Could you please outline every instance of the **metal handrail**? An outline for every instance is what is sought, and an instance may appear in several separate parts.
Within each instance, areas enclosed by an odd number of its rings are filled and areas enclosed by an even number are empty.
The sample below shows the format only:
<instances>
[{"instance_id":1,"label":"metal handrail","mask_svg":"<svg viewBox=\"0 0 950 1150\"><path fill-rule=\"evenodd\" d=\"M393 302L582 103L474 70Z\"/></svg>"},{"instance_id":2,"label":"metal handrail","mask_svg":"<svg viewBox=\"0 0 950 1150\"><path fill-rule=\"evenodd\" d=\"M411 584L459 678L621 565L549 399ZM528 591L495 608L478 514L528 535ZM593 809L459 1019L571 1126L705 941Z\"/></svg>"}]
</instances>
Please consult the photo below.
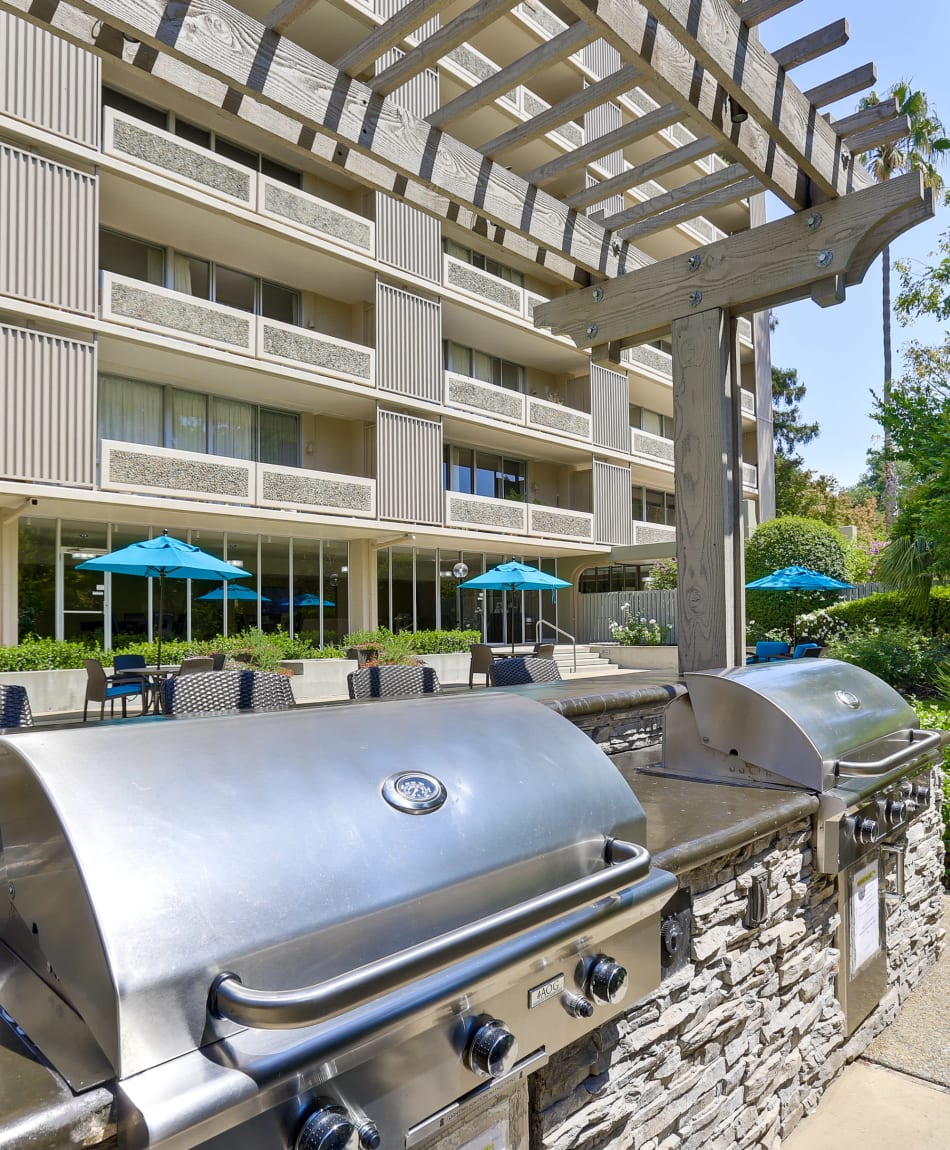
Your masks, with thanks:
<instances>
[{"instance_id":1,"label":"metal handrail","mask_svg":"<svg viewBox=\"0 0 950 1150\"><path fill-rule=\"evenodd\" d=\"M577 642L574 636L547 620L539 619L536 624L536 642L541 643L541 630L543 625L549 627L559 634L564 636L572 642L573 648L573 671L577 672L576 651Z\"/></svg>"}]
</instances>

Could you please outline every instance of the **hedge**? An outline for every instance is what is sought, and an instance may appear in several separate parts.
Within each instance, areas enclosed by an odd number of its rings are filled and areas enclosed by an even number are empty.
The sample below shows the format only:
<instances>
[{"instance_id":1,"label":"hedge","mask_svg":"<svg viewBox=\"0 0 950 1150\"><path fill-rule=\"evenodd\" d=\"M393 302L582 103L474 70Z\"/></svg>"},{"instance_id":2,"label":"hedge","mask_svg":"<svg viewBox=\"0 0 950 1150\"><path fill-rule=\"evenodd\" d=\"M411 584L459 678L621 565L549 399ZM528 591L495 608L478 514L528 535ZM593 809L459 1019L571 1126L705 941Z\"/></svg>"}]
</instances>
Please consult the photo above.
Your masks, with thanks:
<instances>
[{"instance_id":1,"label":"hedge","mask_svg":"<svg viewBox=\"0 0 950 1150\"><path fill-rule=\"evenodd\" d=\"M846 624L849 628L864 627L875 624L883 628L912 627L936 636L950 634L950 587L938 587L931 590L928 604L921 604L905 594L898 592L887 592L879 593L857 600L836 604L828 609L829 614Z\"/></svg>"},{"instance_id":2,"label":"hedge","mask_svg":"<svg viewBox=\"0 0 950 1150\"><path fill-rule=\"evenodd\" d=\"M761 524L751 535L746 549L745 560L746 581L750 582L766 576L779 569L794 565L805 567L844 582L848 581L844 541L838 532L822 522L798 516L784 516ZM756 635L775 629L791 630L793 617L833 603L837 596L832 592L787 592L751 590L747 592L747 618L753 622Z\"/></svg>"}]
</instances>

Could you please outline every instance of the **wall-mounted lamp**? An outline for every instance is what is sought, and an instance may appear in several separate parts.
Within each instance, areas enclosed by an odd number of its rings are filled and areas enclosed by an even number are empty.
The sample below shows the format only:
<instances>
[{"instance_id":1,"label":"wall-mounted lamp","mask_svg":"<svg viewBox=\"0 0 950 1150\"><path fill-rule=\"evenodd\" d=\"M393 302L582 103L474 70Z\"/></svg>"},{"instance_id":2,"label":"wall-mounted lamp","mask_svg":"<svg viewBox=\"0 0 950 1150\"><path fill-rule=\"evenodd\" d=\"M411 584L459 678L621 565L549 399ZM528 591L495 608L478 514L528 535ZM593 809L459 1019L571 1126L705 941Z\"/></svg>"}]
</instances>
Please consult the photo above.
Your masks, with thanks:
<instances>
[{"instance_id":1,"label":"wall-mounted lamp","mask_svg":"<svg viewBox=\"0 0 950 1150\"><path fill-rule=\"evenodd\" d=\"M728 101L730 119L733 124L740 124L748 120L748 113L744 107L737 103L731 96Z\"/></svg>"}]
</instances>

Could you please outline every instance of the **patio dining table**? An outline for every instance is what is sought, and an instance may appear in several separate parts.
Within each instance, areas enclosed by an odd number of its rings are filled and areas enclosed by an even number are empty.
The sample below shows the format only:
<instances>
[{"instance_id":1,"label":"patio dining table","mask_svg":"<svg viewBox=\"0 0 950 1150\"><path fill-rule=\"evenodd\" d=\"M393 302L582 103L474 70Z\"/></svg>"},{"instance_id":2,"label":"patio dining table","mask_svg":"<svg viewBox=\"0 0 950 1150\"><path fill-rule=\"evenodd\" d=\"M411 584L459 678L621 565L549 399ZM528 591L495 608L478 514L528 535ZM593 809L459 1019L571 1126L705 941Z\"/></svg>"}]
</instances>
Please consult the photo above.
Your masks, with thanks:
<instances>
[{"instance_id":1,"label":"patio dining table","mask_svg":"<svg viewBox=\"0 0 950 1150\"><path fill-rule=\"evenodd\" d=\"M128 669L119 673L114 676L114 682L120 682L124 680L133 681L141 679L147 679L152 693L152 701L147 710L156 714L160 713L162 705L162 685L166 679L173 677L178 674L181 664L162 664L160 665L147 665Z\"/></svg>"}]
</instances>

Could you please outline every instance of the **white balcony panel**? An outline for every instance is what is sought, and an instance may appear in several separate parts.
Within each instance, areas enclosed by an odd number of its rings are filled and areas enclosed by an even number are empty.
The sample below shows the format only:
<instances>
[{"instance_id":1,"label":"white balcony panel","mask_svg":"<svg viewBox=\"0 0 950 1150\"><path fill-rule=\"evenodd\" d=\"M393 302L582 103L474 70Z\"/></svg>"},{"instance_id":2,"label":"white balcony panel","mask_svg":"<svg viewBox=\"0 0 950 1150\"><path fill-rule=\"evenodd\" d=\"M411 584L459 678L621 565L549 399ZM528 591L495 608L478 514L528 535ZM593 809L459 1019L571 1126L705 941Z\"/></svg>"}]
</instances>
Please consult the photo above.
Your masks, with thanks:
<instances>
[{"instance_id":1,"label":"white balcony panel","mask_svg":"<svg viewBox=\"0 0 950 1150\"><path fill-rule=\"evenodd\" d=\"M257 465L257 482L256 501L260 507L286 508L312 512L367 518L376 518L376 482L371 479L261 463Z\"/></svg>"},{"instance_id":2,"label":"white balcony panel","mask_svg":"<svg viewBox=\"0 0 950 1150\"><path fill-rule=\"evenodd\" d=\"M8 146L0 146L0 212L3 230L0 242L0 294L89 315L95 314L95 270L97 263L97 237L98 193L96 177Z\"/></svg>"},{"instance_id":3,"label":"white balcony panel","mask_svg":"<svg viewBox=\"0 0 950 1150\"><path fill-rule=\"evenodd\" d=\"M257 317L257 348L260 359L297 366L303 365L321 374L372 384L375 378L375 354L372 348L342 340L307 328L283 323L263 317Z\"/></svg>"},{"instance_id":4,"label":"white balcony panel","mask_svg":"<svg viewBox=\"0 0 950 1150\"><path fill-rule=\"evenodd\" d=\"M101 440L100 487L105 490L164 496L173 496L233 504L253 505L255 497L255 462L110 440Z\"/></svg>"},{"instance_id":5,"label":"white balcony panel","mask_svg":"<svg viewBox=\"0 0 950 1150\"><path fill-rule=\"evenodd\" d=\"M498 499L457 492L447 491L445 495L445 526L520 534L526 534L528 505L518 500Z\"/></svg>"},{"instance_id":6,"label":"white balcony panel","mask_svg":"<svg viewBox=\"0 0 950 1150\"><path fill-rule=\"evenodd\" d=\"M621 353L621 362L635 370L645 369L652 374L660 377L665 382L672 383L672 356L660 349L645 345L641 345L624 349Z\"/></svg>"},{"instance_id":7,"label":"white balcony panel","mask_svg":"<svg viewBox=\"0 0 950 1150\"><path fill-rule=\"evenodd\" d=\"M376 438L379 517L406 523L412 522L440 525L443 510L442 491L443 442L441 423L379 408L377 412Z\"/></svg>"},{"instance_id":8,"label":"white balcony panel","mask_svg":"<svg viewBox=\"0 0 950 1150\"><path fill-rule=\"evenodd\" d=\"M87 486L94 483L94 459L96 392L96 345L57 338L31 330L0 325L0 474L5 478Z\"/></svg>"},{"instance_id":9,"label":"white balcony panel","mask_svg":"<svg viewBox=\"0 0 950 1150\"><path fill-rule=\"evenodd\" d=\"M487 415L493 418L523 425L525 421L525 395L496 385L454 373L445 372L445 405Z\"/></svg>"},{"instance_id":10,"label":"white balcony panel","mask_svg":"<svg viewBox=\"0 0 950 1150\"><path fill-rule=\"evenodd\" d=\"M756 413L756 407L755 396L753 392L747 389L740 389L740 397L741 409L743 416L747 416L754 417Z\"/></svg>"},{"instance_id":11,"label":"white balcony panel","mask_svg":"<svg viewBox=\"0 0 950 1150\"><path fill-rule=\"evenodd\" d=\"M104 320L116 320L138 328L167 335L176 333L199 343L225 347L229 350L253 354L255 343L255 317L240 311L141 281L102 272L101 315Z\"/></svg>"},{"instance_id":12,"label":"white balcony panel","mask_svg":"<svg viewBox=\"0 0 950 1150\"><path fill-rule=\"evenodd\" d=\"M178 183L246 207L253 207L257 197L257 174L249 169L179 137L110 108L105 108L103 151L165 177L171 175Z\"/></svg>"},{"instance_id":13,"label":"white balcony panel","mask_svg":"<svg viewBox=\"0 0 950 1150\"><path fill-rule=\"evenodd\" d=\"M551 402L531 396L528 400L528 411L527 422L529 427L540 430L583 440L589 442L592 435L592 418L589 414L566 405Z\"/></svg>"},{"instance_id":14,"label":"white balcony panel","mask_svg":"<svg viewBox=\"0 0 950 1150\"><path fill-rule=\"evenodd\" d=\"M754 490L758 490L758 469L754 464L742 463L742 484L745 489Z\"/></svg>"},{"instance_id":15,"label":"white balcony panel","mask_svg":"<svg viewBox=\"0 0 950 1150\"><path fill-rule=\"evenodd\" d=\"M631 428L631 453L636 456L644 457L647 462L651 464L672 468L674 461L674 448L672 440L639 429Z\"/></svg>"},{"instance_id":16,"label":"white balcony panel","mask_svg":"<svg viewBox=\"0 0 950 1150\"><path fill-rule=\"evenodd\" d=\"M524 298L524 308L523 317L528 320L533 322L536 307L549 301L548 297L543 296L536 293L525 290L523 294Z\"/></svg>"},{"instance_id":17,"label":"white balcony panel","mask_svg":"<svg viewBox=\"0 0 950 1150\"><path fill-rule=\"evenodd\" d=\"M670 541L675 539L675 527L668 525L649 523L644 521L632 520L633 542L639 544L658 543Z\"/></svg>"},{"instance_id":18,"label":"white balcony panel","mask_svg":"<svg viewBox=\"0 0 950 1150\"><path fill-rule=\"evenodd\" d=\"M465 262L445 254L443 258L444 272L444 283L448 286L519 316L524 314L524 293L522 288Z\"/></svg>"},{"instance_id":19,"label":"white balcony panel","mask_svg":"<svg viewBox=\"0 0 950 1150\"><path fill-rule=\"evenodd\" d=\"M560 508L528 504L528 534L565 540L592 542L594 537L593 514Z\"/></svg>"},{"instance_id":20,"label":"white balcony panel","mask_svg":"<svg viewBox=\"0 0 950 1150\"><path fill-rule=\"evenodd\" d=\"M594 459L593 464L593 497L595 542L617 545L626 545L634 542L631 514L632 480L630 468L618 466Z\"/></svg>"},{"instance_id":21,"label":"white balcony panel","mask_svg":"<svg viewBox=\"0 0 950 1150\"><path fill-rule=\"evenodd\" d=\"M376 254L376 228L373 221L276 180L260 175L258 179L258 210L263 215L293 225L317 236L330 239L344 246L372 256Z\"/></svg>"},{"instance_id":22,"label":"white balcony panel","mask_svg":"<svg viewBox=\"0 0 950 1150\"><path fill-rule=\"evenodd\" d=\"M0 112L95 149L99 143L101 68L99 57L68 42L59 36L33 25L9 13L0 11Z\"/></svg>"}]
</instances>

